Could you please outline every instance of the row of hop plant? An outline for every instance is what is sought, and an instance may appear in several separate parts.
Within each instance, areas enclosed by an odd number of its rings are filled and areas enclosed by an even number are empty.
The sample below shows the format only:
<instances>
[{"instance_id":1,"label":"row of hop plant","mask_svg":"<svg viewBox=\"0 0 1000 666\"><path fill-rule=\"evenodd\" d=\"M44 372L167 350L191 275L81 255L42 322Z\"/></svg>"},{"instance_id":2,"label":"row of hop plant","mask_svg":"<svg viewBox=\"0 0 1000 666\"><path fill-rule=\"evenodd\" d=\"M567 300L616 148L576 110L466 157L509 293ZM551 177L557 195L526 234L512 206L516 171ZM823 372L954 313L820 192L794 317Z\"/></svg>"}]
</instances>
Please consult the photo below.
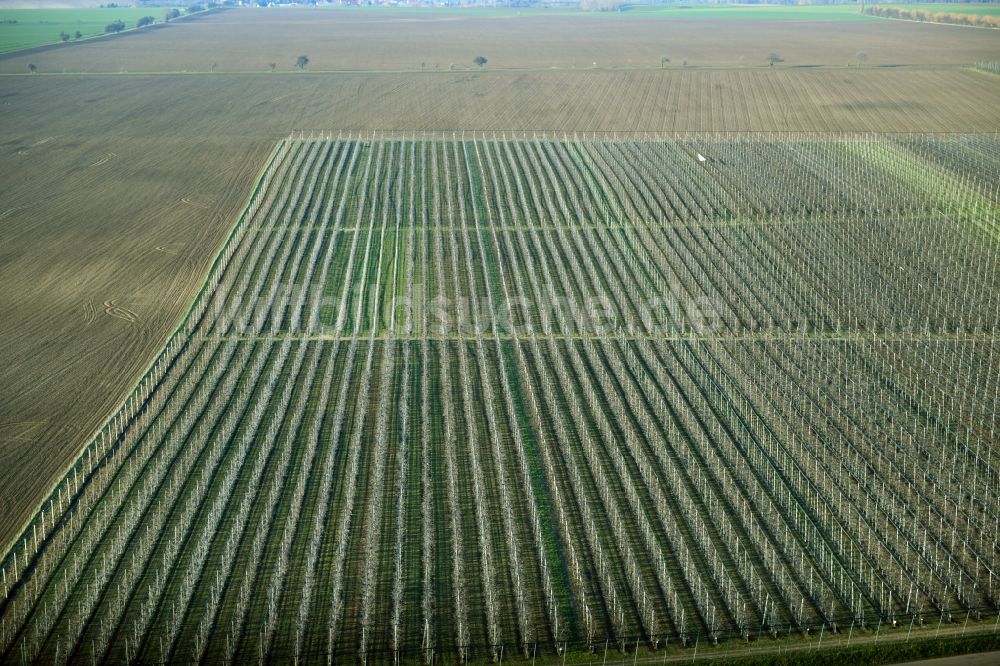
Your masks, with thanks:
<instances>
[{"instance_id":1,"label":"row of hop plant","mask_svg":"<svg viewBox=\"0 0 1000 666\"><path fill-rule=\"evenodd\" d=\"M551 281L547 281L548 284L551 284ZM852 597L854 596L853 594Z\"/></svg>"},{"instance_id":2,"label":"row of hop plant","mask_svg":"<svg viewBox=\"0 0 1000 666\"><path fill-rule=\"evenodd\" d=\"M746 605L744 601L738 598L732 584L725 582L726 576L724 570L720 568L720 559L710 554L705 564L714 571L713 576L715 582L723 594L737 627L741 627L744 632L752 625L745 619ZM688 511L683 513L688 520L688 528L695 537L701 537L702 553L715 553L715 546L707 546L706 536L707 530L704 525L700 524L701 518L695 514ZM626 441L640 467L640 471L651 468L649 464L644 462L640 447L636 444L641 438L656 437L651 429L641 436L630 430L625 431L634 433L626 436ZM613 392L605 392L603 399L599 402L595 397L591 404L591 410L596 409L598 402L612 405L617 413L619 423L626 427L628 423L628 419L624 414L622 403ZM769 601L762 592L763 588L760 584L752 584L751 588L761 592L758 602L758 610L767 618ZM630 473L626 468L620 457L611 452L613 459L618 461L618 478L626 478ZM616 259L617 270L621 272L621 267L631 266L633 270L638 270L638 264L632 259L623 257L624 261ZM718 630L715 626L715 610L703 609L703 613L706 618L712 618L709 624L712 633L717 634ZM696 590L700 583L700 574L692 572L689 577L689 581ZM624 377L629 376L620 365L612 365L615 376ZM660 512L660 520L671 518L675 509L664 509ZM615 271L605 263L601 268L601 274L608 276L614 275ZM598 386L613 386L610 378L602 375L598 382ZM611 441L615 440L608 424L603 429L603 437ZM681 534L681 528L676 525L668 530L668 534ZM622 301L626 298L623 292L615 291L615 300ZM616 242L609 238L602 245L610 248L616 246ZM682 566L689 567L690 555L686 555L681 560ZM675 548L680 548L681 552L688 553L683 547L683 543L674 543ZM692 502L681 502L681 507L692 507ZM651 428L651 420L644 420L644 424L647 428ZM633 490L628 492L628 496L635 498L637 493ZM590 347L594 344L588 340L584 342L584 347ZM739 544L734 542L735 553L739 552ZM647 622L651 629L656 626L654 622ZM650 482L654 477L646 476L645 481ZM560 242L568 247L569 239ZM656 548L655 544L651 543L647 545L652 549ZM569 197L573 202L577 201L579 197ZM613 355L608 358L615 360L618 355ZM752 573L753 569L746 569L747 574ZM702 598L702 594L697 594L695 599ZM644 528L643 533L649 533L648 528ZM672 487L684 487L675 483ZM632 487L626 482L626 489ZM568 182L569 178L565 178L563 182ZM565 215L569 220L569 211ZM663 587L669 589L669 583ZM627 281L631 278L622 278Z\"/></svg>"},{"instance_id":3,"label":"row of hop plant","mask_svg":"<svg viewBox=\"0 0 1000 666\"><path fill-rule=\"evenodd\" d=\"M560 464L555 461L566 455L570 425L567 420L568 415L550 411L557 401L555 383L542 371L540 400L533 391L529 395L537 430L542 439L540 446L549 487L553 489L560 530L569 562L583 635L589 640L594 640L600 633L599 623L603 624L585 583L586 570L580 556L590 547L596 555L598 571L594 584L608 602L610 615L619 635L625 626L624 608L619 609L622 600L610 571L608 558L604 555L595 521L590 516L590 503L577 495L584 488L579 466L568 456ZM542 357L541 343L530 329L528 337L531 355L535 360L535 364L529 364L519 339L515 338L518 365L523 383L530 387L533 383L527 368L538 363ZM566 481L557 466L570 465L570 473L576 488L559 493L559 487L566 487ZM557 419L554 431L556 442L545 441L546 421L554 417ZM552 284L534 277L534 262L528 264L528 282L535 291L540 283ZM515 284L522 299L526 293L520 270L514 267ZM522 246L519 250L510 249L513 257L525 249L523 235L519 235ZM518 205L511 199L511 212L517 216ZM500 172L506 184L508 176L508 170L501 167ZM574 525L582 526L583 538L574 535L577 531ZM505 234L506 242L510 244L510 234ZM522 210L526 203L521 193ZM508 193L514 191L507 185Z\"/></svg>"}]
</instances>

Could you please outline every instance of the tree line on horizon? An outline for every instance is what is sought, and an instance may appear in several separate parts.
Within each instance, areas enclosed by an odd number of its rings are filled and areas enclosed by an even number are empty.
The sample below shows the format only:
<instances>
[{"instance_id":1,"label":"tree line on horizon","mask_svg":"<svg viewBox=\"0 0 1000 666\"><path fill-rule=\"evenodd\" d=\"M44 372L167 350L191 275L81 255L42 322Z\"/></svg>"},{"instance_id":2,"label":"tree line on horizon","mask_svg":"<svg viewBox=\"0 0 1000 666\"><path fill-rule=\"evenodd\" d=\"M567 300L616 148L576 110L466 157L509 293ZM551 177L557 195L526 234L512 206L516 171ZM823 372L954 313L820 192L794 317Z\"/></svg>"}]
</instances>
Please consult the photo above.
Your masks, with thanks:
<instances>
[{"instance_id":1,"label":"tree line on horizon","mask_svg":"<svg viewBox=\"0 0 1000 666\"><path fill-rule=\"evenodd\" d=\"M869 6L864 9L864 13L868 15L887 18L961 25L992 28L1000 28L1000 17L984 15L963 14L950 12L931 12L920 9L909 9L897 7L875 6Z\"/></svg>"}]
</instances>

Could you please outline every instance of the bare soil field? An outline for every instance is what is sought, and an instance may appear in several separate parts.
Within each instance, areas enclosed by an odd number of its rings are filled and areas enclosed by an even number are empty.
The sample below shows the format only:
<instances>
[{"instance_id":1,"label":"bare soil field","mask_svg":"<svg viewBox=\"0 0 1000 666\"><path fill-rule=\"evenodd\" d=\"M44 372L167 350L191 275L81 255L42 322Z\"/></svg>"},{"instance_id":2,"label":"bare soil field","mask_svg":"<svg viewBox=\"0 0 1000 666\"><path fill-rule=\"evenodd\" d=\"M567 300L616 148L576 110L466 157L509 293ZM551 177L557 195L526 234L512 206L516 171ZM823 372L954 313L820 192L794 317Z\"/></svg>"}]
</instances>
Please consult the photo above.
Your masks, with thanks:
<instances>
[{"instance_id":1,"label":"bare soil field","mask_svg":"<svg viewBox=\"0 0 1000 666\"><path fill-rule=\"evenodd\" d=\"M0 545L10 539L88 437L107 418L179 321L246 198L249 186L277 139L300 127L397 131L472 130L575 132L770 131L995 131L999 125L1000 90L988 75L950 68L804 68L637 71L491 71L491 67L547 67L546 57L564 67L587 62L657 65L661 54L685 58L693 22L676 29L677 49L671 47L671 25L648 26L624 17L579 17L564 29L543 16L526 32L527 19L421 19L401 13L231 12L167 30L32 55L42 74L3 76L0 84L0 332ZM872 62L967 62L998 57L995 36L946 27L861 20L839 23L837 29L860 37L842 52L831 46L838 37L801 36L801 48L816 43L814 62L839 63L860 48L869 48ZM734 62L741 56L780 50L788 61L807 59L769 37L766 23L725 25L717 62ZM299 53L308 53L318 69L417 67L424 60L431 71L420 73L257 73L273 60L286 69ZM88 71L208 69L218 63L219 74L56 75L62 68ZM468 61L480 51L491 59L486 72L432 71L454 60ZM3 72L25 72L25 58L0 60ZM882 58L871 44L877 43L897 55ZM286 30L273 29L279 15Z\"/></svg>"},{"instance_id":2,"label":"bare soil field","mask_svg":"<svg viewBox=\"0 0 1000 666\"><path fill-rule=\"evenodd\" d=\"M5 140L0 165L4 192L0 221L0 338L0 405L0 540L5 541L27 515L51 481L139 375L182 314L254 173L251 165L269 148L263 143L113 137L107 134L44 136L35 133L28 142L16 130ZM208 171L188 168L202 163Z\"/></svg>"},{"instance_id":3,"label":"bare soil field","mask_svg":"<svg viewBox=\"0 0 1000 666\"><path fill-rule=\"evenodd\" d=\"M472 72L351 74L249 75L16 76L4 78L0 117L5 122L7 143L20 150L19 133L47 135L96 130L114 137L152 137L167 130L179 137L274 138L297 128L396 130L533 130L594 132L753 131L994 131L998 126L996 110L1000 92L991 75L963 70L800 69L733 70L553 72Z\"/></svg>"},{"instance_id":4,"label":"bare soil field","mask_svg":"<svg viewBox=\"0 0 1000 666\"><path fill-rule=\"evenodd\" d=\"M955 65L1000 59L1000 40L987 31L861 17L835 21L750 19L740 20L675 19L672 15L562 15L554 13L494 11L431 12L410 10L376 11L295 8L291 9L228 11L150 34L125 35L111 42L0 61L0 72L25 72L30 60L46 72L197 71L268 71L271 62L280 70L292 70L298 55L307 54L314 70L447 70L451 68L474 68L473 58L481 53L489 59L488 68L618 68L659 68L664 54L677 66L749 66L766 67L769 52L778 52L789 66L853 64L859 50L867 53L869 66L902 65Z\"/></svg>"}]
</instances>

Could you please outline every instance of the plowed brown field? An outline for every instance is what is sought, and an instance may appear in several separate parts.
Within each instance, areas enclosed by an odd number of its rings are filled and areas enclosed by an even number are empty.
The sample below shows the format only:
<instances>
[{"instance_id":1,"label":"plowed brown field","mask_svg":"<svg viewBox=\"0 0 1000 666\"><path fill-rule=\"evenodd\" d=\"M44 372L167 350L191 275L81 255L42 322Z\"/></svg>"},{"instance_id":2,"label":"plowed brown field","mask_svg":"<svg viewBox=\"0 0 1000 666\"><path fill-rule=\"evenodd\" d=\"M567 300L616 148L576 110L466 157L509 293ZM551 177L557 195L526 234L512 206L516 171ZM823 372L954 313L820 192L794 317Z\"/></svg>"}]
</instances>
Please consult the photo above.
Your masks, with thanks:
<instances>
[{"instance_id":1,"label":"plowed brown field","mask_svg":"<svg viewBox=\"0 0 1000 666\"><path fill-rule=\"evenodd\" d=\"M1000 59L1000 45L993 32L858 16L835 21L773 20L766 18L676 18L672 15L565 15L539 12L487 11L433 12L405 10L379 11L288 8L271 11L252 10L223 12L146 34L125 35L108 43L94 43L0 62L0 71L25 72L29 60L48 72L209 71L214 63L219 71L266 71L273 61L279 71L293 70L297 55L307 53L315 70L402 70L474 68L472 58L481 53L489 58L488 68L565 68L660 67L662 55L670 56L673 67L687 60L690 66L767 66L766 55L777 50L789 65L847 65L860 50L869 54L868 66L901 65L957 65Z\"/></svg>"}]
</instances>

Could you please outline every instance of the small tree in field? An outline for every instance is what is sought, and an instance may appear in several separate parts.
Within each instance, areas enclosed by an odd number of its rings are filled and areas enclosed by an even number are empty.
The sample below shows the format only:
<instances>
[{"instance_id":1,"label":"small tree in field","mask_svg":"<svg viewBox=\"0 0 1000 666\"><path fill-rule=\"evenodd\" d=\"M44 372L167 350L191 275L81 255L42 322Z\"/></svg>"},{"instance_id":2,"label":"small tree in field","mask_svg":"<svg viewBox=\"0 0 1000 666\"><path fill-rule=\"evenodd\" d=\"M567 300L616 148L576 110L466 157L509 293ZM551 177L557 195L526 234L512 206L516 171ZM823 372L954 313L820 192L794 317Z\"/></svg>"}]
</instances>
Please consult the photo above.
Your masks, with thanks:
<instances>
[{"instance_id":1,"label":"small tree in field","mask_svg":"<svg viewBox=\"0 0 1000 666\"><path fill-rule=\"evenodd\" d=\"M489 61L485 56L480 55L473 59L474 64L475 64L481 68Z\"/></svg>"},{"instance_id":2,"label":"small tree in field","mask_svg":"<svg viewBox=\"0 0 1000 666\"><path fill-rule=\"evenodd\" d=\"M768 62L770 67L773 67L777 63L784 62L784 58L777 54L772 52L767 57Z\"/></svg>"},{"instance_id":3,"label":"small tree in field","mask_svg":"<svg viewBox=\"0 0 1000 666\"><path fill-rule=\"evenodd\" d=\"M868 61L868 57L867 52L861 51L855 55L855 59L858 63L859 67Z\"/></svg>"},{"instance_id":4,"label":"small tree in field","mask_svg":"<svg viewBox=\"0 0 1000 666\"><path fill-rule=\"evenodd\" d=\"M307 67L310 62L308 56L304 55L300 55L297 59L295 65L298 69L303 70Z\"/></svg>"},{"instance_id":5,"label":"small tree in field","mask_svg":"<svg viewBox=\"0 0 1000 666\"><path fill-rule=\"evenodd\" d=\"M69 34L65 32L61 32L59 36L61 41L65 42L69 41L70 37L70 35Z\"/></svg>"},{"instance_id":6,"label":"small tree in field","mask_svg":"<svg viewBox=\"0 0 1000 666\"><path fill-rule=\"evenodd\" d=\"M141 28L155 23L155 18L152 16L144 16L137 20L137 27Z\"/></svg>"},{"instance_id":7,"label":"small tree in field","mask_svg":"<svg viewBox=\"0 0 1000 666\"><path fill-rule=\"evenodd\" d=\"M667 64L670 62L670 58L668 56L664 55L665 56L661 56L660 63L662 68Z\"/></svg>"},{"instance_id":8,"label":"small tree in field","mask_svg":"<svg viewBox=\"0 0 1000 666\"><path fill-rule=\"evenodd\" d=\"M276 68L276 63L269 63L269 65L268 66L271 72L274 72Z\"/></svg>"},{"instance_id":9,"label":"small tree in field","mask_svg":"<svg viewBox=\"0 0 1000 666\"><path fill-rule=\"evenodd\" d=\"M28 68L29 72L33 74L37 72L37 65L33 63L28 63Z\"/></svg>"},{"instance_id":10,"label":"small tree in field","mask_svg":"<svg viewBox=\"0 0 1000 666\"><path fill-rule=\"evenodd\" d=\"M74 39L81 39L83 36L82 32L78 30L74 33Z\"/></svg>"}]
</instances>

